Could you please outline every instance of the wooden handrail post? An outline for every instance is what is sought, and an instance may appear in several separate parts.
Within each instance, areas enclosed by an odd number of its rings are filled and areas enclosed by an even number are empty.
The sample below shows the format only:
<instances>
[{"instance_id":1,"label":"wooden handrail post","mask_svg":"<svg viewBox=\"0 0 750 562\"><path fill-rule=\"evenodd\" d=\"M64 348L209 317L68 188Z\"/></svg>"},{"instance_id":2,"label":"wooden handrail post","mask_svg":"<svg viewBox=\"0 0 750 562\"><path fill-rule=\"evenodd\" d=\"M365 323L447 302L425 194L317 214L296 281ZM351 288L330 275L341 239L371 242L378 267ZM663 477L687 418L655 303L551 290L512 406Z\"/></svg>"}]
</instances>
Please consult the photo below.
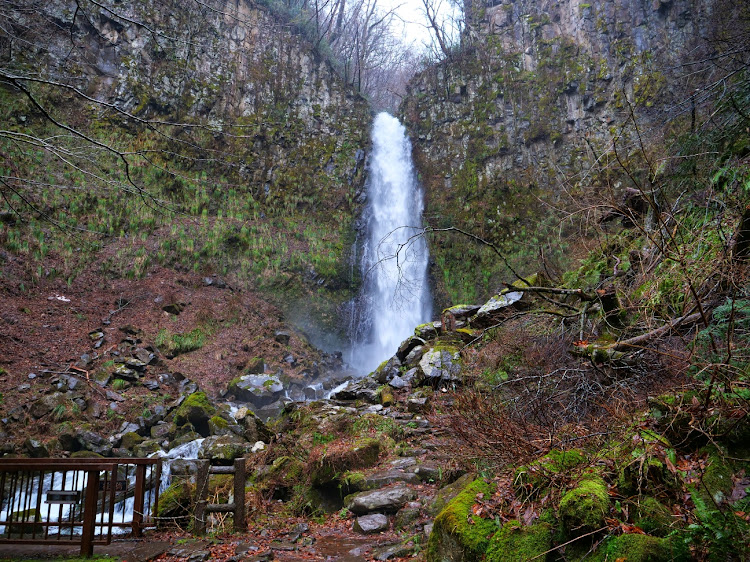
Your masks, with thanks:
<instances>
[{"instance_id":1,"label":"wooden handrail post","mask_svg":"<svg viewBox=\"0 0 750 562\"><path fill-rule=\"evenodd\" d=\"M234 460L234 502L235 506L234 519L234 532L244 532L246 529L245 491L245 458L240 458Z\"/></svg>"},{"instance_id":2,"label":"wooden handrail post","mask_svg":"<svg viewBox=\"0 0 750 562\"><path fill-rule=\"evenodd\" d=\"M95 529L99 488L99 473L98 469L91 469L87 471L87 480L85 492L84 517L83 522L81 548L80 553L82 557L91 557L93 554L93 541Z\"/></svg>"},{"instance_id":3,"label":"wooden handrail post","mask_svg":"<svg viewBox=\"0 0 750 562\"><path fill-rule=\"evenodd\" d=\"M144 509L145 505L145 491L146 469L146 465L137 465L135 473L136 474L135 491L132 525L132 532L135 537L141 537L142 535Z\"/></svg>"},{"instance_id":4,"label":"wooden handrail post","mask_svg":"<svg viewBox=\"0 0 750 562\"><path fill-rule=\"evenodd\" d=\"M206 460L200 460L195 462L197 466L196 477L196 496L194 516L194 530L195 534L201 535L205 534L206 526L206 510L208 490L209 468L210 461Z\"/></svg>"}]
</instances>

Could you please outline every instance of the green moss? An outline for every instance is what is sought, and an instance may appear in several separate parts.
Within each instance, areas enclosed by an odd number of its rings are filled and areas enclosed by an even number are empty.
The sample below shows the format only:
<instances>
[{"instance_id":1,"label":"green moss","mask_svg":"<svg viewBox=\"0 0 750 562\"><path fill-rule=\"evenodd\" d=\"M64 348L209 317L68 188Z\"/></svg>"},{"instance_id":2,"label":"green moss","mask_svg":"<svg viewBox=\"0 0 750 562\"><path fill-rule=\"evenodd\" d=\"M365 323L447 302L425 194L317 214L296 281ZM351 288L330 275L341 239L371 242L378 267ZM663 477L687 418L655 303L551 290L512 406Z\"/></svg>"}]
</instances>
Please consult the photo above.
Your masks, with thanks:
<instances>
[{"instance_id":1,"label":"green moss","mask_svg":"<svg viewBox=\"0 0 750 562\"><path fill-rule=\"evenodd\" d=\"M640 503L637 507L634 523L645 532L650 535L659 536L665 536L672 531L675 524L677 522L669 508L653 497L647 497L642 499Z\"/></svg>"},{"instance_id":2,"label":"green moss","mask_svg":"<svg viewBox=\"0 0 750 562\"><path fill-rule=\"evenodd\" d=\"M494 486L489 484L482 479L477 479L464 488L439 514L434 522L433 530L430 536L427 548L427 560L438 562L453 560L463 560L467 562L477 561L481 559L489 544L489 539L497 530L497 523L493 520L483 519L473 515L472 510L478 494L488 496L494 492Z\"/></svg>"},{"instance_id":3,"label":"green moss","mask_svg":"<svg viewBox=\"0 0 750 562\"><path fill-rule=\"evenodd\" d=\"M609 497L606 483L599 477L590 477L580 481L576 487L565 494L561 500L558 511L559 518L567 535L575 536L604 527L604 518L609 514Z\"/></svg>"},{"instance_id":4,"label":"green moss","mask_svg":"<svg viewBox=\"0 0 750 562\"><path fill-rule=\"evenodd\" d=\"M544 490L554 476L562 472L570 472L585 461L585 456L580 450L574 449L565 451L553 450L540 459L522 467L517 470L514 477L514 484L518 494L527 497L533 496Z\"/></svg>"},{"instance_id":5,"label":"green moss","mask_svg":"<svg viewBox=\"0 0 750 562\"><path fill-rule=\"evenodd\" d=\"M120 447L127 449L133 449L137 445L143 442L145 438L134 432L128 432L123 435Z\"/></svg>"},{"instance_id":6,"label":"green moss","mask_svg":"<svg viewBox=\"0 0 750 562\"><path fill-rule=\"evenodd\" d=\"M82 450L74 452L70 455L70 458L103 458L104 455L91 451Z\"/></svg>"},{"instance_id":7,"label":"green moss","mask_svg":"<svg viewBox=\"0 0 750 562\"><path fill-rule=\"evenodd\" d=\"M216 415L210 418L209 423L215 427L220 429L224 429L229 426L229 422L220 416Z\"/></svg>"},{"instance_id":8,"label":"green moss","mask_svg":"<svg viewBox=\"0 0 750 562\"><path fill-rule=\"evenodd\" d=\"M367 468L376 465L381 451L381 440L367 437L359 439L349 446L345 440L335 441L327 445L324 451L318 456L313 455L312 459L308 462L308 472L310 476L310 482L315 486L322 486L335 482L342 473L357 468Z\"/></svg>"},{"instance_id":9,"label":"green moss","mask_svg":"<svg viewBox=\"0 0 750 562\"><path fill-rule=\"evenodd\" d=\"M166 518L177 517L181 518L190 515L193 501L194 488L187 480L181 479L176 479L159 497L157 516Z\"/></svg>"},{"instance_id":10,"label":"green moss","mask_svg":"<svg viewBox=\"0 0 750 562\"><path fill-rule=\"evenodd\" d=\"M490 541L485 560L489 562L523 562L537 558L543 561L543 554L551 549L553 532L552 526L546 523L540 522L530 526L522 526L520 522L512 520L504 524L501 530L496 533Z\"/></svg>"},{"instance_id":11,"label":"green moss","mask_svg":"<svg viewBox=\"0 0 750 562\"><path fill-rule=\"evenodd\" d=\"M639 534L625 534L620 536L610 538L600 549L602 553L602 560L627 560L627 562L676 562L687 561L691 559L686 544L677 537L673 538L661 538Z\"/></svg>"},{"instance_id":12,"label":"green moss","mask_svg":"<svg viewBox=\"0 0 750 562\"><path fill-rule=\"evenodd\" d=\"M389 407L393 404L395 400L394 395L391 389L387 386L383 386L380 390L379 395L379 399L381 404L385 407Z\"/></svg>"},{"instance_id":13,"label":"green moss","mask_svg":"<svg viewBox=\"0 0 750 562\"><path fill-rule=\"evenodd\" d=\"M196 425L206 423L210 417L214 415L216 411L215 407L211 404L204 392L198 391L187 397L174 413L174 421L176 425L180 426L186 423L190 423Z\"/></svg>"}]
</instances>

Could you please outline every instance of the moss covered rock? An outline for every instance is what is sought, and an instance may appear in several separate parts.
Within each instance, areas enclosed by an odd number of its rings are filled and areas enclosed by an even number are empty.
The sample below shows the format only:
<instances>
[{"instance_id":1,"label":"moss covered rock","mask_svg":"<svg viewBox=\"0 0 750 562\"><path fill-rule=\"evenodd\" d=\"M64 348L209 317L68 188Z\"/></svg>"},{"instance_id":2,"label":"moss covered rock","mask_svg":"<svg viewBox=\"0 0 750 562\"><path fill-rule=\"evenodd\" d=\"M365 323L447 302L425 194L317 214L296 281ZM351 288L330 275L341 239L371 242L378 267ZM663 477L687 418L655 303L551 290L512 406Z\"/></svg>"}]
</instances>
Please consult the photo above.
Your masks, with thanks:
<instances>
[{"instance_id":1,"label":"moss covered rock","mask_svg":"<svg viewBox=\"0 0 750 562\"><path fill-rule=\"evenodd\" d=\"M364 438L352 442L342 439L330 443L313 452L308 460L308 468L311 483L315 486L323 486L337 481L337 476L353 469L370 467L376 464L381 451L381 441L373 438Z\"/></svg>"},{"instance_id":2,"label":"moss covered rock","mask_svg":"<svg viewBox=\"0 0 750 562\"><path fill-rule=\"evenodd\" d=\"M434 562L443 562L458 560L469 562L481 560L489 544L489 538L496 532L498 527L494 520L483 519L473 515L472 509L479 493L488 496L494 491L494 487L480 478L470 483L454 498L446 506L435 519L433 528L427 547L427 560Z\"/></svg>"},{"instance_id":3,"label":"moss covered rock","mask_svg":"<svg viewBox=\"0 0 750 562\"><path fill-rule=\"evenodd\" d=\"M585 456L580 450L574 449L567 451L553 450L540 459L522 467L517 470L514 477L514 482L516 493L523 497L530 497L535 495L546 487L555 476L561 473L566 473L573 470L585 461Z\"/></svg>"},{"instance_id":4,"label":"moss covered rock","mask_svg":"<svg viewBox=\"0 0 750 562\"><path fill-rule=\"evenodd\" d=\"M120 446L121 447L129 450L133 450L135 446L143 442L145 438L134 432L127 432L122 436L122 440Z\"/></svg>"},{"instance_id":5,"label":"moss covered rock","mask_svg":"<svg viewBox=\"0 0 750 562\"><path fill-rule=\"evenodd\" d=\"M609 512L609 497L606 483L599 477L589 477L580 481L576 487L566 493L560 501L558 514L564 530L568 536L577 536L603 527L605 518Z\"/></svg>"},{"instance_id":6,"label":"moss covered rock","mask_svg":"<svg viewBox=\"0 0 750 562\"><path fill-rule=\"evenodd\" d=\"M216 408L211 404L204 392L198 391L187 397L177 409L174 414L174 422L178 427L188 423L192 424L199 433L204 436L208 436L208 421L216 412Z\"/></svg>"},{"instance_id":7,"label":"moss covered rock","mask_svg":"<svg viewBox=\"0 0 750 562\"><path fill-rule=\"evenodd\" d=\"M485 559L489 562L520 562L535 559L544 560L543 554L552 548L553 528L547 523L539 522L530 526L523 526L520 522L513 520L504 524L501 530L494 534L490 542Z\"/></svg>"},{"instance_id":8,"label":"moss covered rock","mask_svg":"<svg viewBox=\"0 0 750 562\"><path fill-rule=\"evenodd\" d=\"M661 538L639 534L625 534L617 537L610 538L601 549L600 560L625 560L629 562L686 562L691 559L688 549L683 541L672 538Z\"/></svg>"},{"instance_id":9,"label":"moss covered rock","mask_svg":"<svg viewBox=\"0 0 750 562\"><path fill-rule=\"evenodd\" d=\"M640 528L648 534L658 536L665 536L675 529L674 527L677 522L669 508L655 498L651 497L646 497L642 499L637 507L634 523Z\"/></svg>"},{"instance_id":10,"label":"moss covered rock","mask_svg":"<svg viewBox=\"0 0 750 562\"><path fill-rule=\"evenodd\" d=\"M165 491L160 494L157 512L157 516L161 518L183 518L192 514L194 488L186 479L176 479Z\"/></svg>"}]
</instances>

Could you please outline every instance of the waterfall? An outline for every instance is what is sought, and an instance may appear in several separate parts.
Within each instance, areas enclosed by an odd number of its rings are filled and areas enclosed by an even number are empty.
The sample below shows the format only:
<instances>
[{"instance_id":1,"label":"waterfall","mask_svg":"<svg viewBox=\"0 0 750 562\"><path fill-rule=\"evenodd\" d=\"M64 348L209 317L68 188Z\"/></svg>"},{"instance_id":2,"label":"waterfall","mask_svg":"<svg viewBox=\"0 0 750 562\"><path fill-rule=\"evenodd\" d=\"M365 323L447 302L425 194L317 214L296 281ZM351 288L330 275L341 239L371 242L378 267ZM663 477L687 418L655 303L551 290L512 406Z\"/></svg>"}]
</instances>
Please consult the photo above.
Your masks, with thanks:
<instances>
[{"instance_id":1,"label":"waterfall","mask_svg":"<svg viewBox=\"0 0 750 562\"><path fill-rule=\"evenodd\" d=\"M417 181L411 157L411 144L406 136L404 127L395 117L381 112L375 119L372 134L373 147L368 170L366 222L366 237L362 251L363 292L360 297L353 334L353 345L348 359L351 366L362 372L371 372L384 360L395 354L400 343L413 333L414 327L431 319L431 300L427 279L428 251L422 232L422 191Z\"/></svg>"}]
</instances>

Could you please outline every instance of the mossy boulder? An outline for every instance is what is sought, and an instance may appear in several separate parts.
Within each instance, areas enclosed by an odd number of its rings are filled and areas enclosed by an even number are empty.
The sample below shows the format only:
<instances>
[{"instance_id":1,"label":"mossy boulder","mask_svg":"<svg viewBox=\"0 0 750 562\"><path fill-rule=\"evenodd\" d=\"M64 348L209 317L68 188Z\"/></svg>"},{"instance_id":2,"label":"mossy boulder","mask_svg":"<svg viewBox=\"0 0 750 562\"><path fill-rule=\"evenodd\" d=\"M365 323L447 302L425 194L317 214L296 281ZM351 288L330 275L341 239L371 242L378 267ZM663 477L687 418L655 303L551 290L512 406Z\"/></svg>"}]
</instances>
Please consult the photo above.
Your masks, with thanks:
<instances>
[{"instance_id":1,"label":"mossy boulder","mask_svg":"<svg viewBox=\"0 0 750 562\"><path fill-rule=\"evenodd\" d=\"M91 451L82 450L71 453L70 457L71 459L90 458L105 458L104 456L98 453Z\"/></svg>"},{"instance_id":2,"label":"mossy boulder","mask_svg":"<svg viewBox=\"0 0 750 562\"><path fill-rule=\"evenodd\" d=\"M663 538L640 534L626 534L611 538L601 547L599 559L604 560L625 560L629 562L686 562L691 559L687 545L679 537Z\"/></svg>"},{"instance_id":3,"label":"mossy boulder","mask_svg":"<svg viewBox=\"0 0 750 562\"><path fill-rule=\"evenodd\" d=\"M230 435L211 436L206 438L201 444L198 454L199 458L204 459L210 459L213 464L219 464L226 465L231 464L234 459L240 458L250 453L253 445L239 437L230 433Z\"/></svg>"},{"instance_id":4,"label":"mossy boulder","mask_svg":"<svg viewBox=\"0 0 750 562\"><path fill-rule=\"evenodd\" d=\"M122 448L130 450L133 450L135 446L143 442L145 438L135 432L128 432L123 434L120 446Z\"/></svg>"},{"instance_id":5,"label":"mossy boulder","mask_svg":"<svg viewBox=\"0 0 750 562\"><path fill-rule=\"evenodd\" d=\"M381 404L385 407L389 407L393 405L395 401L394 395L392 391L389 387L385 386L380 388L379 395L379 399Z\"/></svg>"},{"instance_id":6,"label":"mossy boulder","mask_svg":"<svg viewBox=\"0 0 750 562\"><path fill-rule=\"evenodd\" d=\"M136 457L146 457L150 454L162 450L162 448L158 440L148 439L134 445L133 452Z\"/></svg>"},{"instance_id":7,"label":"mossy boulder","mask_svg":"<svg viewBox=\"0 0 750 562\"><path fill-rule=\"evenodd\" d=\"M504 524L501 530L495 533L490 541L485 560L489 562L522 562L534 559L545 561L543 554L552 548L553 528L548 523L538 522L529 526L523 526L519 521L511 520Z\"/></svg>"},{"instance_id":8,"label":"mossy boulder","mask_svg":"<svg viewBox=\"0 0 750 562\"><path fill-rule=\"evenodd\" d=\"M249 403L258 408L268 405L278 400L283 396L284 388L282 381L277 377L272 375L258 374L248 374L236 378L231 381L228 386L228 390L232 394L239 400Z\"/></svg>"},{"instance_id":9,"label":"mossy boulder","mask_svg":"<svg viewBox=\"0 0 750 562\"><path fill-rule=\"evenodd\" d=\"M558 515L567 536L578 536L604 527L604 520L609 512L609 497L606 483L600 477L587 477L579 482L577 486L563 496L559 504Z\"/></svg>"},{"instance_id":10,"label":"mossy boulder","mask_svg":"<svg viewBox=\"0 0 750 562\"><path fill-rule=\"evenodd\" d=\"M188 516L192 513L195 491L193 486L187 479L175 479L166 490L159 495L159 500L157 516L161 518L183 518Z\"/></svg>"},{"instance_id":11,"label":"mossy boulder","mask_svg":"<svg viewBox=\"0 0 750 562\"><path fill-rule=\"evenodd\" d=\"M198 391L188 396L177 409L174 414L173 422L179 426L189 423L193 425L197 432L204 436L208 436L208 420L216 413L216 409L203 391Z\"/></svg>"},{"instance_id":12,"label":"mossy boulder","mask_svg":"<svg viewBox=\"0 0 750 562\"><path fill-rule=\"evenodd\" d=\"M494 520L484 519L473 515L472 509L479 493L489 497L493 492L495 487L481 479L477 479L470 483L454 498L447 505L438 515L434 522L433 529L430 535L427 547L427 560L434 562L446 562L458 560L469 562L481 560L489 545L489 539L498 529L497 525Z\"/></svg>"},{"instance_id":13,"label":"mossy boulder","mask_svg":"<svg viewBox=\"0 0 750 562\"><path fill-rule=\"evenodd\" d=\"M634 524L650 535L661 536L665 536L674 530L674 526L676 521L668 507L653 497L645 497L640 501L635 513Z\"/></svg>"},{"instance_id":14,"label":"mossy boulder","mask_svg":"<svg viewBox=\"0 0 750 562\"><path fill-rule=\"evenodd\" d=\"M371 467L377 463L381 450L381 441L373 438L363 438L353 442L345 439L337 440L323 446L311 454L307 464L311 483L315 486L323 486L337 481L337 476L353 469Z\"/></svg>"},{"instance_id":15,"label":"mossy boulder","mask_svg":"<svg viewBox=\"0 0 750 562\"><path fill-rule=\"evenodd\" d=\"M568 451L552 450L540 459L519 468L516 472L514 478L514 485L517 494L526 498L534 496L546 488L556 475L569 473L585 462L585 455L579 450L573 449Z\"/></svg>"},{"instance_id":16,"label":"mossy boulder","mask_svg":"<svg viewBox=\"0 0 750 562\"><path fill-rule=\"evenodd\" d=\"M242 407L235 412L234 417L242 429L242 436L249 442L254 443L258 441L262 441L266 443L270 442L273 434L259 417L253 412L246 407Z\"/></svg>"},{"instance_id":17,"label":"mossy boulder","mask_svg":"<svg viewBox=\"0 0 750 562\"><path fill-rule=\"evenodd\" d=\"M465 487L476 479L476 474L472 473L467 473L458 478L453 482L444 486L438 491L433 500L426 508L428 515L435 516L441 512L449 502L457 496Z\"/></svg>"}]
</instances>

